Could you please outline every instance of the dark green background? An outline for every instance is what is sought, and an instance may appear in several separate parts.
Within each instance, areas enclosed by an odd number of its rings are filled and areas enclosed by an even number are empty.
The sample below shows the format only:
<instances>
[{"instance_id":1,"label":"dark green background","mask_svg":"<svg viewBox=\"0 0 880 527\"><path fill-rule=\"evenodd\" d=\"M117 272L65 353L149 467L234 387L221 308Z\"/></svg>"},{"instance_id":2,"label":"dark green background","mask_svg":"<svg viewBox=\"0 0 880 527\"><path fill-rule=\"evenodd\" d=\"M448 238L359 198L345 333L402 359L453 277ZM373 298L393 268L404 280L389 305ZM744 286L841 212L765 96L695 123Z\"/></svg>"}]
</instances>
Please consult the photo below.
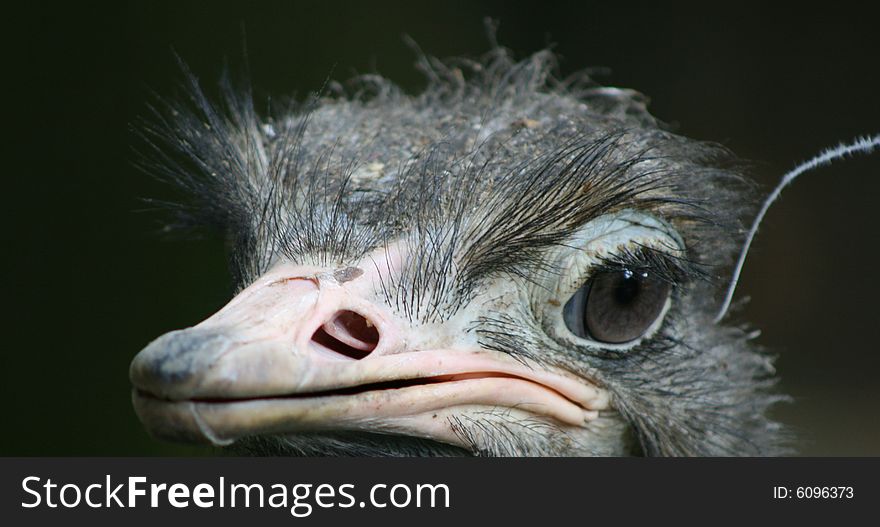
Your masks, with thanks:
<instances>
[{"instance_id":1,"label":"dark green background","mask_svg":"<svg viewBox=\"0 0 880 527\"><path fill-rule=\"evenodd\" d=\"M499 40L521 56L555 43L563 74L587 67L608 67L603 83L637 89L651 96L653 113L691 137L721 142L756 163L752 175L767 189L793 164L836 142L880 130L878 55L880 44L874 15L838 2L814 12L804 7L643 7L621 2L265 2L246 6L228 2L117 3L113 6L41 3L27 12L4 12L4 146L2 260L3 333L0 342L3 417L0 423L0 455L101 455L202 453L208 450L161 444L145 436L130 406L127 367L132 356L151 339L168 330L194 324L222 305L230 293L220 240L167 241L156 235L159 215L142 211L141 197L173 197L173 192L132 169L128 124L144 111L150 90L170 94L177 78L172 47L209 86L219 75L225 57L240 65L243 26L254 84L263 95L308 94L330 78L343 80L356 73L379 71L412 91L422 85L401 35L406 32L433 56L479 55L488 47L482 20L487 14L500 21ZM763 330L760 342L778 352L783 389L796 397L796 403L778 408L778 417L799 432L801 453L820 455L880 455L880 384L878 255L880 156L853 160L809 175L788 191L768 216L745 271L739 297L752 296L744 316Z\"/></svg>"}]
</instances>

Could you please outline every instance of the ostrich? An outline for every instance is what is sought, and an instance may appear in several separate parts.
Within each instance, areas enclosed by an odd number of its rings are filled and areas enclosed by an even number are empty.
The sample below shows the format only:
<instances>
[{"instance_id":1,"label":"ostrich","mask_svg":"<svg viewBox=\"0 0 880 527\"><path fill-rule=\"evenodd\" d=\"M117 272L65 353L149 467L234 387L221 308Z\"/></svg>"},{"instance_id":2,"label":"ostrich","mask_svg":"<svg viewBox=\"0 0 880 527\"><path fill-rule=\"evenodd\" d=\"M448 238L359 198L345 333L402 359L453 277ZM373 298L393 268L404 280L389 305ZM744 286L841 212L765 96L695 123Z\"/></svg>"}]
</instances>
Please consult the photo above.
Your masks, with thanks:
<instances>
[{"instance_id":1,"label":"ostrich","mask_svg":"<svg viewBox=\"0 0 880 527\"><path fill-rule=\"evenodd\" d=\"M210 104L192 75L187 73L187 100L164 103L140 129L147 148L145 169L182 187L193 200L188 207L174 207L176 225L216 227L227 239L237 294L223 309L195 326L160 336L135 357L130 368L135 411L150 433L160 438L230 447L245 453L307 455L772 455L786 452L786 430L767 416L769 408L786 397L774 392L773 358L753 342L750 329L721 321L730 299L718 313L718 286L747 234L740 221L754 211L751 186L726 148L675 136L647 112L645 98L633 91L599 86L582 74L561 82L552 76L553 55L542 51L518 63L499 47L478 61L443 62L422 55L418 62L429 84L421 94L411 97L383 77L363 76L347 91L331 84L322 96L269 118L257 115L249 88L223 81L223 104Z\"/></svg>"}]
</instances>

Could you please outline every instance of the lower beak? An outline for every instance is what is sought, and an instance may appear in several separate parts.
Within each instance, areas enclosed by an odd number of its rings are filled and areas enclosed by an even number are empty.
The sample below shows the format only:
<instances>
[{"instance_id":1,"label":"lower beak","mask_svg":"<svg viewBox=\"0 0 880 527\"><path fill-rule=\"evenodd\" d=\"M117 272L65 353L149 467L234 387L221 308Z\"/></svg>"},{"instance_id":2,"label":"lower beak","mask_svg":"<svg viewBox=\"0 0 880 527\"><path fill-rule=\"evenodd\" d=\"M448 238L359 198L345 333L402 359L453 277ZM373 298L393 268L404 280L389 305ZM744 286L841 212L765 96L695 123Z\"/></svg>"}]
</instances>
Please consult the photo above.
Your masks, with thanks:
<instances>
[{"instance_id":1,"label":"lower beak","mask_svg":"<svg viewBox=\"0 0 880 527\"><path fill-rule=\"evenodd\" d=\"M450 420L468 412L502 408L510 412L553 421L556 425L578 427L593 419L608 404L604 392L584 380L468 343L466 335L433 339L445 345L434 345L425 328L415 327L397 317L375 298L373 281L355 268L332 272L283 264L269 272L209 319L193 327L164 334L141 351L132 362L133 403L138 416L152 434L165 439L228 445L245 436L323 431L359 431L410 436L466 447Z\"/></svg>"}]
</instances>

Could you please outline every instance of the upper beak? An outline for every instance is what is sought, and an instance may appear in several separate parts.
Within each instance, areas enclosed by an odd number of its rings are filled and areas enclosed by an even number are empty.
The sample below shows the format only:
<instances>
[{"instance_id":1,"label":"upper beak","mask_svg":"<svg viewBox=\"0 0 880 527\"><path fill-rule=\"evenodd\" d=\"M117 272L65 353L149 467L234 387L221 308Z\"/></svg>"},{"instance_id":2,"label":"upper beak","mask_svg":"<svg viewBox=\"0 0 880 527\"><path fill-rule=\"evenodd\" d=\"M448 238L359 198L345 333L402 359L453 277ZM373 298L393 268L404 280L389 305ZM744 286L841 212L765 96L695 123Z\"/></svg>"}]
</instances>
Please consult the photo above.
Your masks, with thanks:
<instances>
[{"instance_id":1,"label":"upper beak","mask_svg":"<svg viewBox=\"0 0 880 527\"><path fill-rule=\"evenodd\" d=\"M165 334L148 345L134 358L130 370L135 411L151 433L162 438L227 445L244 436L293 433L301 431L365 431L423 437L464 447L447 418L473 409L502 407L551 420L566 426L582 426L608 404L605 393L582 379L479 347L468 335L434 334L395 315L375 294L377 278L354 267L336 271L283 264L268 272L213 316L194 327Z\"/></svg>"}]
</instances>

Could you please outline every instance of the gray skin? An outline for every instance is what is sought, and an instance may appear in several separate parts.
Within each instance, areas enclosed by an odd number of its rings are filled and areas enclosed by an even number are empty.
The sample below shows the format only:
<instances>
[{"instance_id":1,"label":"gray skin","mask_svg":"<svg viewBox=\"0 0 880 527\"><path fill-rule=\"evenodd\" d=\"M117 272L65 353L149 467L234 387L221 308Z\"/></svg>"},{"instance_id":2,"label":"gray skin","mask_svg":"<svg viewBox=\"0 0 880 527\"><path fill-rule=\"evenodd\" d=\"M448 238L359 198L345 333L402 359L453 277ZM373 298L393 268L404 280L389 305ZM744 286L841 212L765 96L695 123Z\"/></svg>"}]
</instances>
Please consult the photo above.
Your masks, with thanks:
<instances>
[{"instance_id":1,"label":"gray skin","mask_svg":"<svg viewBox=\"0 0 880 527\"><path fill-rule=\"evenodd\" d=\"M553 56L545 51L516 63L500 48L477 61L444 62L422 56L419 65L429 84L419 96L408 96L386 79L370 75L272 117L257 116L249 89L224 84L225 100L216 107L207 101L190 75L185 102L165 102L140 129L148 147L143 163L147 170L182 187L191 198L186 206L175 206L173 227L206 227L221 230L228 241L235 284L240 291L280 261L345 268L393 242L405 244L411 257L382 292L383 305L414 327L435 328L465 312L477 313L466 327L481 347L527 360L536 367L561 369L607 392L610 404L580 430L570 430L544 418L520 419L490 408L485 420L471 415L447 418L459 441L454 444L421 437L333 429L244 435L230 446L244 453L311 455L654 455L690 456L775 455L785 452L785 431L767 417L768 408L785 397L774 393L773 359L752 343L747 328L712 321L730 261L743 239L742 221L753 209L749 182L740 174L736 159L722 147L676 136L648 114L644 97L633 91L598 86L583 74L561 82L552 77ZM534 299L539 291L567 276L552 257L595 220L623 211L637 211L672 227L679 247L659 247L649 269L672 284L669 304L653 331L623 350L568 335ZM155 357L170 357L166 344L153 344L150 357L136 359L132 374L136 394L171 377ZM487 287L525 299L519 307L500 312L485 300ZM574 281L587 284L597 271L592 265L580 270ZM156 416L141 416L155 434ZM634 249L624 242L618 252Z\"/></svg>"}]
</instances>

